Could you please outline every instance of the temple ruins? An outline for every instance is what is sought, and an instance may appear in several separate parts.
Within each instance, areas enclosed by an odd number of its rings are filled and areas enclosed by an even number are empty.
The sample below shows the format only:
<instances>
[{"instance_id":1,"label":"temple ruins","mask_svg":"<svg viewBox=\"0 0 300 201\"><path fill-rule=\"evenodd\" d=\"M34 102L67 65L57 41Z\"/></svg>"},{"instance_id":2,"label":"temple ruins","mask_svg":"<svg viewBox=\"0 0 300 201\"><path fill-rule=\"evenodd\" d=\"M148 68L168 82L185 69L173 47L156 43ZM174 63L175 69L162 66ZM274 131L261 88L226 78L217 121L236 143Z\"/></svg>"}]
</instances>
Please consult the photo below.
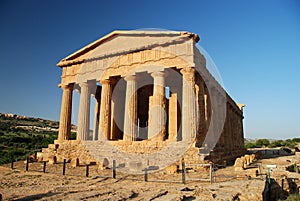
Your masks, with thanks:
<instances>
[{"instance_id":1,"label":"temple ruins","mask_svg":"<svg viewBox=\"0 0 300 201\"><path fill-rule=\"evenodd\" d=\"M205 57L199 50L196 45L199 40L199 35L187 32L150 30L136 30L132 31L114 31L77 51L69 56L63 59L57 64L62 70L60 87L62 91L62 96L59 131L57 140L38 155L43 161L60 161L65 159L79 163L95 163L110 167L114 159L117 163L118 167L130 172L132 170L139 172L144 168L150 166L162 169L178 163L183 159L189 163L207 163L211 162L222 164L229 162L245 153L243 130L243 109L244 105L235 103L209 71ZM70 140L73 93L80 93L76 140ZM92 98L95 103L95 107L91 107Z\"/></svg>"}]
</instances>

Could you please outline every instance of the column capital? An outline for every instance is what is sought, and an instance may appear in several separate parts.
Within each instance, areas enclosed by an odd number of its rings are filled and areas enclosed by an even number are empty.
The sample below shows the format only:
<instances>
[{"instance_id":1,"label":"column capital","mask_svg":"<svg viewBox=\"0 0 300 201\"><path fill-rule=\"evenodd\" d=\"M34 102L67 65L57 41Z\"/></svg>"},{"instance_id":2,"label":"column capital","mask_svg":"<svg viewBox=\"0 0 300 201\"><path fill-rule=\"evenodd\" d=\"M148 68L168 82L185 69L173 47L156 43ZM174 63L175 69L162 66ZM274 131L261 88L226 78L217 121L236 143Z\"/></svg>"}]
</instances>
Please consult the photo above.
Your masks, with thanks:
<instances>
[{"instance_id":1,"label":"column capital","mask_svg":"<svg viewBox=\"0 0 300 201\"><path fill-rule=\"evenodd\" d=\"M179 71L182 73L184 79L188 81L194 81L195 77L195 69L192 67L186 67L188 68L183 68Z\"/></svg>"},{"instance_id":2,"label":"column capital","mask_svg":"<svg viewBox=\"0 0 300 201\"><path fill-rule=\"evenodd\" d=\"M89 85L88 82L83 82L79 83L80 88L81 87L84 87Z\"/></svg>"},{"instance_id":3,"label":"column capital","mask_svg":"<svg viewBox=\"0 0 300 201\"><path fill-rule=\"evenodd\" d=\"M184 75L194 74L195 72L195 71L194 67L186 67L184 68L183 68L179 71Z\"/></svg>"},{"instance_id":4,"label":"column capital","mask_svg":"<svg viewBox=\"0 0 300 201\"><path fill-rule=\"evenodd\" d=\"M103 85L112 83L111 82L111 80L109 79L103 79L105 80L100 80L100 83Z\"/></svg>"},{"instance_id":5,"label":"column capital","mask_svg":"<svg viewBox=\"0 0 300 201\"><path fill-rule=\"evenodd\" d=\"M152 72L151 75L153 77L165 77L165 71L154 71L156 72Z\"/></svg>"},{"instance_id":6,"label":"column capital","mask_svg":"<svg viewBox=\"0 0 300 201\"><path fill-rule=\"evenodd\" d=\"M69 83L71 84L59 84L58 86L63 90L67 90L68 89L73 90L74 86L74 83Z\"/></svg>"},{"instance_id":7,"label":"column capital","mask_svg":"<svg viewBox=\"0 0 300 201\"><path fill-rule=\"evenodd\" d=\"M128 74L130 75L127 75L123 78L127 81L135 81L137 78L137 76L133 74Z\"/></svg>"},{"instance_id":8,"label":"column capital","mask_svg":"<svg viewBox=\"0 0 300 201\"><path fill-rule=\"evenodd\" d=\"M96 90L96 85L97 87L96 82L97 81L91 80L87 80L87 81L79 83L78 83L80 87L84 86L88 86L90 88L95 88Z\"/></svg>"}]
</instances>

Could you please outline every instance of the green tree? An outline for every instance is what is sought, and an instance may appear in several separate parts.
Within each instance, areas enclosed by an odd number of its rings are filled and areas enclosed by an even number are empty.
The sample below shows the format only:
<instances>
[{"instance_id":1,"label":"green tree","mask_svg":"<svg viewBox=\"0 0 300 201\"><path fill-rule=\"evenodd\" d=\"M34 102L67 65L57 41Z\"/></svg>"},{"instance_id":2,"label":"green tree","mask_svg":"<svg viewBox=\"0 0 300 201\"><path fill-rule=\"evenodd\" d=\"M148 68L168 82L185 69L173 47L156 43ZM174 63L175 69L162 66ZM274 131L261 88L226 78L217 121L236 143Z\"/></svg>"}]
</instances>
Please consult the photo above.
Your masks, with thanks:
<instances>
[{"instance_id":1,"label":"green tree","mask_svg":"<svg viewBox=\"0 0 300 201\"><path fill-rule=\"evenodd\" d=\"M256 144L257 147L261 148L262 147L266 147L270 145L270 141L267 139L258 139L255 144Z\"/></svg>"},{"instance_id":2,"label":"green tree","mask_svg":"<svg viewBox=\"0 0 300 201\"><path fill-rule=\"evenodd\" d=\"M256 144L254 143L249 142L245 144L245 148L249 149L250 148L256 148Z\"/></svg>"}]
</instances>

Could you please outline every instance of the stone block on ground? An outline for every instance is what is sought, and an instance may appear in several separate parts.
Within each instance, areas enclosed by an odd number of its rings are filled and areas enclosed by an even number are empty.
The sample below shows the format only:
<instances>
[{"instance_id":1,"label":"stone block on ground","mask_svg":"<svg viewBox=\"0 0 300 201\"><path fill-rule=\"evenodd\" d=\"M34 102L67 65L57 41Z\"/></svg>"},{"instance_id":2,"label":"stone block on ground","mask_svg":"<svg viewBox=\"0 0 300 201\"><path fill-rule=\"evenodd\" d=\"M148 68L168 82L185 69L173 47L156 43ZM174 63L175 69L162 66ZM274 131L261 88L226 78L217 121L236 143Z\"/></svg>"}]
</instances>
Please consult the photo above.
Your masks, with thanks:
<instances>
[{"instance_id":1,"label":"stone block on ground","mask_svg":"<svg viewBox=\"0 0 300 201\"><path fill-rule=\"evenodd\" d=\"M43 162L44 156L44 154L40 152L37 152L36 156L37 160L37 162Z\"/></svg>"},{"instance_id":2,"label":"stone block on ground","mask_svg":"<svg viewBox=\"0 0 300 201\"><path fill-rule=\"evenodd\" d=\"M178 166L174 164L175 165L172 165L168 166L165 170L167 174L174 174L178 172Z\"/></svg>"},{"instance_id":3,"label":"stone block on ground","mask_svg":"<svg viewBox=\"0 0 300 201\"><path fill-rule=\"evenodd\" d=\"M57 144L49 144L48 147L50 149L58 149L59 145Z\"/></svg>"},{"instance_id":4,"label":"stone block on ground","mask_svg":"<svg viewBox=\"0 0 300 201\"><path fill-rule=\"evenodd\" d=\"M53 164L57 163L57 159L55 155L51 155L49 156L48 157L48 164Z\"/></svg>"},{"instance_id":5,"label":"stone block on ground","mask_svg":"<svg viewBox=\"0 0 300 201\"><path fill-rule=\"evenodd\" d=\"M250 157L250 163L251 163L256 159L256 155L255 154L251 154Z\"/></svg>"},{"instance_id":6,"label":"stone block on ground","mask_svg":"<svg viewBox=\"0 0 300 201\"><path fill-rule=\"evenodd\" d=\"M79 159L77 158L72 158L70 162L72 168L73 167L74 168L79 166Z\"/></svg>"},{"instance_id":7,"label":"stone block on ground","mask_svg":"<svg viewBox=\"0 0 300 201\"><path fill-rule=\"evenodd\" d=\"M234 168L235 166L235 171L239 171L244 170L244 159L242 158L237 158L235 161Z\"/></svg>"},{"instance_id":8,"label":"stone block on ground","mask_svg":"<svg viewBox=\"0 0 300 201\"><path fill-rule=\"evenodd\" d=\"M247 166L250 165L250 155L246 154L244 157L245 159L245 163Z\"/></svg>"}]
</instances>

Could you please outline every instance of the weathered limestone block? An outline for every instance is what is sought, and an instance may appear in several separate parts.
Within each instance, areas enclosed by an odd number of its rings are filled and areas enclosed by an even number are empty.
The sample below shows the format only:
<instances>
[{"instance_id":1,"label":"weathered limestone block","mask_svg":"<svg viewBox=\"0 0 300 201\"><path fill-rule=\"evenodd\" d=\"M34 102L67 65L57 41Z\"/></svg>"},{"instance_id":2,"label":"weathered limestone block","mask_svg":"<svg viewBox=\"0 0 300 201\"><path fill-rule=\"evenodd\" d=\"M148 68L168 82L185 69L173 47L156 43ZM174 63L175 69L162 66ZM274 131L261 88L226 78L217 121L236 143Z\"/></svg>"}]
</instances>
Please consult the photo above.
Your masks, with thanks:
<instances>
[{"instance_id":1,"label":"weathered limestone block","mask_svg":"<svg viewBox=\"0 0 300 201\"><path fill-rule=\"evenodd\" d=\"M65 157L63 155L59 155L58 153L57 158L57 162L64 162Z\"/></svg>"},{"instance_id":2,"label":"weathered limestone block","mask_svg":"<svg viewBox=\"0 0 300 201\"><path fill-rule=\"evenodd\" d=\"M105 170L107 168L102 164L104 163L99 162L101 163L98 162L98 169L101 170Z\"/></svg>"},{"instance_id":3,"label":"weathered limestone block","mask_svg":"<svg viewBox=\"0 0 300 201\"><path fill-rule=\"evenodd\" d=\"M255 154L251 154L250 157L250 163L251 163L256 159L256 155Z\"/></svg>"},{"instance_id":4,"label":"weathered limestone block","mask_svg":"<svg viewBox=\"0 0 300 201\"><path fill-rule=\"evenodd\" d=\"M37 162L37 158L36 154L33 154L29 156L29 161L32 162Z\"/></svg>"},{"instance_id":5,"label":"weathered limestone block","mask_svg":"<svg viewBox=\"0 0 300 201\"><path fill-rule=\"evenodd\" d=\"M49 144L48 147L50 149L58 149L59 145L57 144Z\"/></svg>"},{"instance_id":6,"label":"weathered limestone block","mask_svg":"<svg viewBox=\"0 0 300 201\"><path fill-rule=\"evenodd\" d=\"M48 164L53 164L57 163L57 157L55 155L51 155L49 156L48 157L48 162L49 160Z\"/></svg>"},{"instance_id":7,"label":"weathered limestone block","mask_svg":"<svg viewBox=\"0 0 300 201\"><path fill-rule=\"evenodd\" d=\"M243 161L243 168L246 169L247 167L245 156L242 156L241 158Z\"/></svg>"},{"instance_id":8,"label":"weathered limestone block","mask_svg":"<svg viewBox=\"0 0 300 201\"><path fill-rule=\"evenodd\" d=\"M174 174L178 172L178 166L175 164L168 166L165 170L167 174Z\"/></svg>"},{"instance_id":9,"label":"weathered limestone block","mask_svg":"<svg viewBox=\"0 0 300 201\"><path fill-rule=\"evenodd\" d=\"M250 165L250 157L247 153L244 157L245 159L245 163L247 166Z\"/></svg>"},{"instance_id":10,"label":"weathered limestone block","mask_svg":"<svg viewBox=\"0 0 300 201\"><path fill-rule=\"evenodd\" d=\"M109 163L108 159L106 158L105 158L101 161L100 161L97 163L99 171L100 170L104 170L108 167Z\"/></svg>"},{"instance_id":11,"label":"weathered limestone block","mask_svg":"<svg viewBox=\"0 0 300 201\"><path fill-rule=\"evenodd\" d=\"M240 171L244 169L244 160L242 156L241 158L237 158L235 161L234 168L235 166L235 171Z\"/></svg>"},{"instance_id":12,"label":"weathered limestone block","mask_svg":"<svg viewBox=\"0 0 300 201\"><path fill-rule=\"evenodd\" d=\"M36 157L38 162L43 162L44 154L45 153L37 152Z\"/></svg>"},{"instance_id":13,"label":"weathered limestone block","mask_svg":"<svg viewBox=\"0 0 300 201\"><path fill-rule=\"evenodd\" d=\"M79 166L79 159L77 158L72 158L70 162L72 168L73 167L74 168Z\"/></svg>"}]
</instances>

